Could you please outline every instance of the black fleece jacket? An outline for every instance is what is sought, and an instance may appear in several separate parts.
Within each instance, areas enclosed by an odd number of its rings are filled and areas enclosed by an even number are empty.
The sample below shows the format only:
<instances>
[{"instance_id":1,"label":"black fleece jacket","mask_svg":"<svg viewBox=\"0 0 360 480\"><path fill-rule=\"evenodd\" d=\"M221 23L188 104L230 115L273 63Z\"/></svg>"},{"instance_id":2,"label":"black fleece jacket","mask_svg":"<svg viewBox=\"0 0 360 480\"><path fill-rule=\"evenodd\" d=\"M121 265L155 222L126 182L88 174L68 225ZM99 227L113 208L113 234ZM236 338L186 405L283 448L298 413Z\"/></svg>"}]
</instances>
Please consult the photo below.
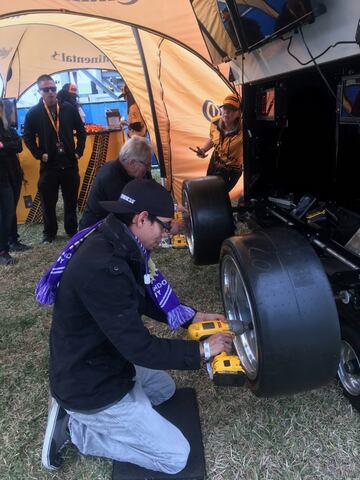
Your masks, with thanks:
<instances>
[{"instance_id":1,"label":"black fleece jacket","mask_svg":"<svg viewBox=\"0 0 360 480\"><path fill-rule=\"evenodd\" d=\"M64 271L56 296L50 338L50 384L52 393L62 407L72 410L84 411L104 408L121 399L132 389L135 372L134 364L148 368L161 370L174 369L186 370L200 368L199 342L183 340L164 339L153 336L143 324L142 314L159 321L166 322L165 315L147 294L144 285L141 253L136 243L122 223L112 215L109 214L100 230L90 235L78 249Z\"/></svg>"},{"instance_id":2,"label":"black fleece jacket","mask_svg":"<svg viewBox=\"0 0 360 480\"><path fill-rule=\"evenodd\" d=\"M123 189L127 183L135 179L129 175L119 159L117 159L106 163L101 167L96 176L91 189L85 208L84 212L79 223L79 228L83 229L94 224L98 221L106 217L107 213L99 204L100 201L117 201ZM147 171L145 178L151 179L151 173Z\"/></svg>"},{"instance_id":3,"label":"black fleece jacket","mask_svg":"<svg viewBox=\"0 0 360 480\"><path fill-rule=\"evenodd\" d=\"M23 137L26 145L34 157L36 159L41 161L41 170L73 167L77 165L76 153L81 158L85 147L86 135L85 129L82 121L77 109L69 103L65 102L60 105L59 116L60 123L59 130L59 137L64 146L65 154L60 156L57 152L56 143L58 142L57 135L45 109L42 98L39 103L29 110L25 118ZM45 163L40 160L44 153L48 154L48 161ZM74 130L77 140L76 147L74 140Z\"/></svg>"}]
</instances>

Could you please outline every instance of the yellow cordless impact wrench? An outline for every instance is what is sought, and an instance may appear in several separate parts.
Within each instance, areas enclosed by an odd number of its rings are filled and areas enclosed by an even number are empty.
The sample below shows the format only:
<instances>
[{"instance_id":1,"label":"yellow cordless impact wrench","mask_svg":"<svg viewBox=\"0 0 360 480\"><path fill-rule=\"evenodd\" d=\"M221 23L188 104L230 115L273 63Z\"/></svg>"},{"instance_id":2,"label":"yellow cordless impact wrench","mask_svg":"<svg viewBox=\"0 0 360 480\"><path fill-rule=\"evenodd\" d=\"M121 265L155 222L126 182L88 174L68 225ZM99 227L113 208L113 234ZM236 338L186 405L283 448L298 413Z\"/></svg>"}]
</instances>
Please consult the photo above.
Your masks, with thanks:
<instances>
[{"instance_id":1,"label":"yellow cordless impact wrench","mask_svg":"<svg viewBox=\"0 0 360 480\"><path fill-rule=\"evenodd\" d=\"M209 374L212 378L215 384L221 386L240 386L244 385L246 378L245 372L237 355L230 355L224 352L222 352L214 357L209 364L211 371ZM218 320L214 320L212 321L207 321L191 324L188 328L188 337L192 340L202 341L212 335L223 332L231 332L228 323Z\"/></svg>"}]
</instances>

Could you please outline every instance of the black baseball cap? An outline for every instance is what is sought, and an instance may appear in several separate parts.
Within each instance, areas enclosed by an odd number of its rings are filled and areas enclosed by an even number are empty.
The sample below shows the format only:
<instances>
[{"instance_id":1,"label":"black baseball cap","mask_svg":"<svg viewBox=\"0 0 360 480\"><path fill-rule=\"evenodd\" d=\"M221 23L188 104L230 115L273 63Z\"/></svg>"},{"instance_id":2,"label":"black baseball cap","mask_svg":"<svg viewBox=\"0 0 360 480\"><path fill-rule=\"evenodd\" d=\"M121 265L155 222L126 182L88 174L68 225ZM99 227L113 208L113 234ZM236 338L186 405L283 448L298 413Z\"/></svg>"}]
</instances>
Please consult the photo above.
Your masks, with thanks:
<instances>
[{"instance_id":1,"label":"black baseball cap","mask_svg":"<svg viewBox=\"0 0 360 480\"><path fill-rule=\"evenodd\" d=\"M154 216L159 216L168 218L172 218L174 214L174 203L171 194L162 186L154 180L144 179L135 179L126 184L122 191L121 195L117 201L102 201L98 203L107 211L114 213L138 213L145 211Z\"/></svg>"}]
</instances>

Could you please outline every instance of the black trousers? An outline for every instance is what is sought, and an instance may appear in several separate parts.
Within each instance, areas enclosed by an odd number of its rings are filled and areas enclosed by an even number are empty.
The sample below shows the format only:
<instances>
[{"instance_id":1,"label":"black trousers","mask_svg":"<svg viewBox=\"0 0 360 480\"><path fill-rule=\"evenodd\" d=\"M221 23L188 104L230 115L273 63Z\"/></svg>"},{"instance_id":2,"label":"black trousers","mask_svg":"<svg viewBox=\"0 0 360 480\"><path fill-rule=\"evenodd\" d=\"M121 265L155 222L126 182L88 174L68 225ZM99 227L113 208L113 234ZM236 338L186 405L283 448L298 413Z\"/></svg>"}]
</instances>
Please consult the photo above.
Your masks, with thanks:
<instances>
[{"instance_id":1,"label":"black trousers","mask_svg":"<svg viewBox=\"0 0 360 480\"><path fill-rule=\"evenodd\" d=\"M18 172L10 172L9 177L10 184L12 191L15 204L15 210L13 214L10 231L9 238L9 243L16 243L18 240L19 234L18 236L17 225L16 208L19 200L22 184L22 179L23 179L21 170Z\"/></svg>"},{"instance_id":2,"label":"black trousers","mask_svg":"<svg viewBox=\"0 0 360 480\"><path fill-rule=\"evenodd\" d=\"M16 206L14 196L14 194L9 181L6 179L0 183L0 253L8 252L9 246L9 240L13 218L15 214L15 210Z\"/></svg>"},{"instance_id":3,"label":"black trousers","mask_svg":"<svg viewBox=\"0 0 360 480\"><path fill-rule=\"evenodd\" d=\"M227 192L230 192L240 178L242 174L242 169L232 169L218 163L216 163L214 154L212 156L209 163L207 172L207 176L218 176L222 177L225 183Z\"/></svg>"},{"instance_id":4,"label":"black trousers","mask_svg":"<svg viewBox=\"0 0 360 480\"><path fill-rule=\"evenodd\" d=\"M40 177L38 183L38 188L42 209L44 225L43 233L44 237L52 239L56 236L58 228L56 213L56 205L58 200L59 186L61 189L64 205L64 224L65 230L68 235L72 235L76 233L77 229L77 216L76 212L77 206L77 201L80 179L77 165L76 167L47 169L40 172Z\"/></svg>"}]
</instances>

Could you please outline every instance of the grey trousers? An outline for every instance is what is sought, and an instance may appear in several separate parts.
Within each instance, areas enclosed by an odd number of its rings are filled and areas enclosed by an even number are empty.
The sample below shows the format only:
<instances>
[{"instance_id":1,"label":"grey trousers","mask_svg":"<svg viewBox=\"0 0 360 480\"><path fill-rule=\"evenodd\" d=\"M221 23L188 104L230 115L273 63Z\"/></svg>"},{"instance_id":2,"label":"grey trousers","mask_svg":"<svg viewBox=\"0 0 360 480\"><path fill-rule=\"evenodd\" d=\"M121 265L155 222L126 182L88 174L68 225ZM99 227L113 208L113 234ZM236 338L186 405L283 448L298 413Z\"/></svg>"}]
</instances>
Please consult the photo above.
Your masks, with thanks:
<instances>
[{"instance_id":1,"label":"grey trousers","mask_svg":"<svg viewBox=\"0 0 360 480\"><path fill-rule=\"evenodd\" d=\"M166 372L154 370L136 366L136 382L133 389L119 402L104 410L93 414L85 414L69 411L69 427L72 441L82 454L105 457L120 461L130 462L151 470L174 474L180 471L185 467L190 451L190 445L179 429L165 419L154 410L152 405L158 405L170 398L175 393L175 385L173 380Z\"/></svg>"}]
</instances>

